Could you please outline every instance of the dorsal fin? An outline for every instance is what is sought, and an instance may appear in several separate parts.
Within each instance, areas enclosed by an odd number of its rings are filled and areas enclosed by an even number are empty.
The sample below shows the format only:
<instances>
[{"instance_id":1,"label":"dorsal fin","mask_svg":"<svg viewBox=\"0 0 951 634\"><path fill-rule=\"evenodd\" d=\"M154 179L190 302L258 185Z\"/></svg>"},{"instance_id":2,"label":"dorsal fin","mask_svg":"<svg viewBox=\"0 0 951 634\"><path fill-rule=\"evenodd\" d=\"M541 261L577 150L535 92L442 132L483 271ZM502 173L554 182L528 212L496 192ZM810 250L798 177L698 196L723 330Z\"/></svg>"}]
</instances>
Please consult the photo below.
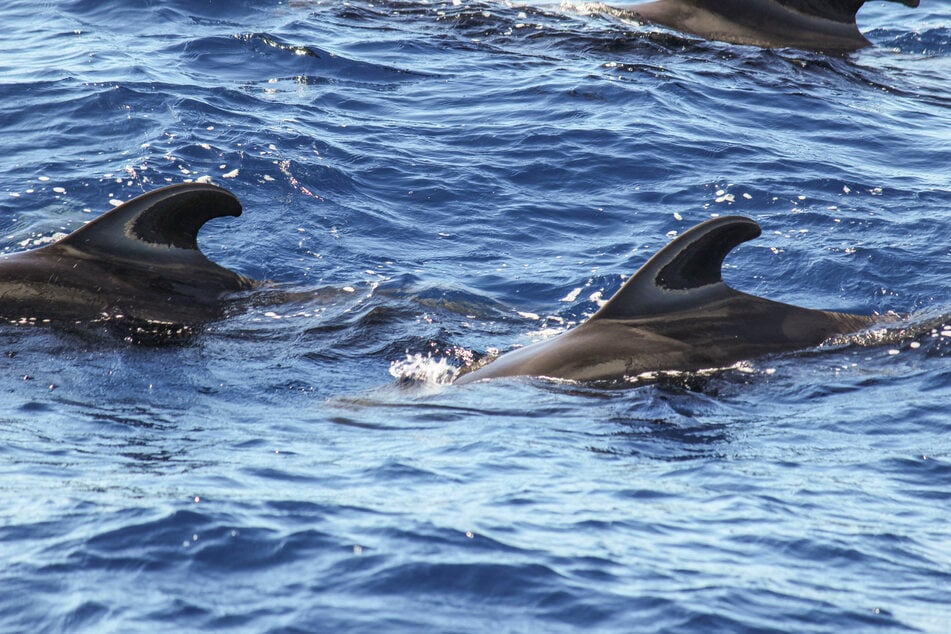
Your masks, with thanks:
<instances>
[{"instance_id":1,"label":"dorsal fin","mask_svg":"<svg viewBox=\"0 0 951 634\"><path fill-rule=\"evenodd\" d=\"M233 194L217 186L201 183L187 183L169 186L147 193L123 204L90 222L53 245L67 247L86 253L104 254L125 259L143 259L156 260L204 257L199 250L197 236L200 229L209 219L225 216L240 216L241 204Z\"/></svg>"},{"instance_id":2,"label":"dorsal fin","mask_svg":"<svg viewBox=\"0 0 951 634\"><path fill-rule=\"evenodd\" d=\"M859 9L865 4L866 0L777 0L783 5L790 9L806 15L854 25L856 21L856 16ZM916 8L919 4L919 0L891 0Z\"/></svg>"},{"instance_id":3,"label":"dorsal fin","mask_svg":"<svg viewBox=\"0 0 951 634\"><path fill-rule=\"evenodd\" d=\"M728 216L710 220L692 228L676 238L644 264L591 319L617 319L652 316L678 311L737 293L723 282L721 271L724 258L735 246L759 236L761 231L757 223L751 219L739 216Z\"/></svg>"},{"instance_id":4,"label":"dorsal fin","mask_svg":"<svg viewBox=\"0 0 951 634\"><path fill-rule=\"evenodd\" d=\"M866 0L778 0L779 3L790 9L806 15L813 16L842 23L855 24L857 13Z\"/></svg>"}]
</instances>

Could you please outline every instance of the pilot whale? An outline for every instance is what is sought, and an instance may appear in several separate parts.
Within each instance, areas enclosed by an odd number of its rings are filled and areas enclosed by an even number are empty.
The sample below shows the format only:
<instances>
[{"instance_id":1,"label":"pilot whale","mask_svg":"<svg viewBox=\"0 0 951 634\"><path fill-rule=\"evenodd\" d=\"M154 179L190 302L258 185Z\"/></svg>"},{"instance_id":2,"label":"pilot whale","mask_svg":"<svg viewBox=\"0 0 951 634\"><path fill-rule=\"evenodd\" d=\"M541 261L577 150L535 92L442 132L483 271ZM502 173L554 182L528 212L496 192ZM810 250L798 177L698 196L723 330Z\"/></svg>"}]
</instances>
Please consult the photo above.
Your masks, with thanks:
<instances>
[{"instance_id":1,"label":"pilot whale","mask_svg":"<svg viewBox=\"0 0 951 634\"><path fill-rule=\"evenodd\" d=\"M754 220L739 216L727 216L706 221L681 234L644 264L605 305L584 323L558 336L507 353L484 365L462 369L455 383L462 384L499 377L532 376L583 381L616 380L651 372L682 371L722 368L753 357L811 348L838 334L855 332L876 324L881 317L812 310L753 296L735 290L722 281L722 262L735 246L759 236L762 230Z\"/></svg>"},{"instance_id":2,"label":"pilot whale","mask_svg":"<svg viewBox=\"0 0 951 634\"><path fill-rule=\"evenodd\" d=\"M193 326L221 317L225 299L231 294L254 288L258 283L212 262L198 249L197 233L210 218L241 215L241 205L232 193L211 184L189 183L160 188L130 200L50 245L0 258L0 321L39 323L112 322L166 324Z\"/></svg>"},{"instance_id":3,"label":"pilot whale","mask_svg":"<svg viewBox=\"0 0 951 634\"><path fill-rule=\"evenodd\" d=\"M622 10L632 12L636 19L665 26L712 40L772 48L788 47L827 52L849 52L871 45L856 26L856 14L866 0L658 0L641 4L619 6ZM917 7L920 0L890 0L911 7Z\"/></svg>"}]
</instances>

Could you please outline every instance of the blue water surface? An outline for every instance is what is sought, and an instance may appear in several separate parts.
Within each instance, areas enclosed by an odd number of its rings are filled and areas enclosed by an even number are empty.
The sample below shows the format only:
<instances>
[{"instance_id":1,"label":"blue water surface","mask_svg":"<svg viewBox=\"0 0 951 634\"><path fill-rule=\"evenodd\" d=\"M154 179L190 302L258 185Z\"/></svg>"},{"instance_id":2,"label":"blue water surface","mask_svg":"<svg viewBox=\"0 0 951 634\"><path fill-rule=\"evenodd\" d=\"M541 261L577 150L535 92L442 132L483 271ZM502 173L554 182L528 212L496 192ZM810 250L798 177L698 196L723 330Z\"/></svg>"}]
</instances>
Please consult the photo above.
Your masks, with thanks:
<instances>
[{"instance_id":1,"label":"blue water surface","mask_svg":"<svg viewBox=\"0 0 951 634\"><path fill-rule=\"evenodd\" d=\"M127 199L163 185L201 179L229 188L245 204L243 217L209 222L200 239L210 258L243 274L274 282L280 297L252 298L184 345L135 345L110 332L7 325L0 330L0 630L6 632L762 632L951 631L951 224L951 1L922 0L920 8L871 1L858 18L873 47L844 56L719 44L636 23L603 5L403 0L221 2L217 0L11 2L0 9L7 36L0 57L0 224L7 253L42 245ZM901 315L900 325L808 351L754 360L717 372L613 387L507 378L458 388L447 383L456 366L555 334L584 319L670 237L713 215L737 213L757 219L765 233L727 258L727 281L747 292L805 306Z\"/></svg>"}]
</instances>

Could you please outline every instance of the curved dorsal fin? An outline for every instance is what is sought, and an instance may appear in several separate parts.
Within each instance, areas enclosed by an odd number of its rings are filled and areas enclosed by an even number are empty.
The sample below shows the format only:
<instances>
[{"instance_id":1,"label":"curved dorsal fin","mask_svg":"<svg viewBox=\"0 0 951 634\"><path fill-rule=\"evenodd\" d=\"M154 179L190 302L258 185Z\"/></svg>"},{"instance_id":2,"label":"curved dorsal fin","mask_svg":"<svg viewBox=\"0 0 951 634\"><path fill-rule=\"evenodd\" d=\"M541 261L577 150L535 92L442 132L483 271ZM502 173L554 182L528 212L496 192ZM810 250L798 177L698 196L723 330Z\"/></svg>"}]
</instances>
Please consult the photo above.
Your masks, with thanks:
<instances>
[{"instance_id":1,"label":"curved dorsal fin","mask_svg":"<svg viewBox=\"0 0 951 634\"><path fill-rule=\"evenodd\" d=\"M857 13L866 0L778 0L780 4L800 13L842 23L855 24Z\"/></svg>"},{"instance_id":2,"label":"curved dorsal fin","mask_svg":"<svg viewBox=\"0 0 951 634\"><path fill-rule=\"evenodd\" d=\"M724 258L735 246L759 236L761 231L757 223L751 219L739 216L728 216L707 221L692 228L676 238L644 264L591 319L619 319L652 316L686 309L736 293L722 281L721 269Z\"/></svg>"},{"instance_id":3,"label":"curved dorsal fin","mask_svg":"<svg viewBox=\"0 0 951 634\"><path fill-rule=\"evenodd\" d=\"M52 246L64 246L86 253L131 259L163 260L197 255L203 257L196 241L200 229L209 219L225 216L240 216L241 204L233 194L217 186L201 183L187 183L169 186L144 194L117 207L70 234Z\"/></svg>"},{"instance_id":4,"label":"curved dorsal fin","mask_svg":"<svg viewBox=\"0 0 951 634\"><path fill-rule=\"evenodd\" d=\"M779 3L795 11L808 15L843 23L855 25L857 12L865 4L866 0L779 0ZM891 0L912 7L919 6L919 0Z\"/></svg>"}]
</instances>

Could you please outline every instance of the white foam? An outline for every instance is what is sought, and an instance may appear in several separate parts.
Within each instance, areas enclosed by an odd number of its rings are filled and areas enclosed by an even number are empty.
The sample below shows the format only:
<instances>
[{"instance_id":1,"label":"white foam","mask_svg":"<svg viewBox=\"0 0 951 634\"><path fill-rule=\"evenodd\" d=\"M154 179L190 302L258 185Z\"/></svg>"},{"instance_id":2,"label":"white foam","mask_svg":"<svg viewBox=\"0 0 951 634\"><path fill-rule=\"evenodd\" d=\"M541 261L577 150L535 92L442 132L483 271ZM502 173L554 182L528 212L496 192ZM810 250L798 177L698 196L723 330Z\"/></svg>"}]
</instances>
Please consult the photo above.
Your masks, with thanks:
<instances>
[{"instance_id":1,"label":"white foam","mask_svg":"<svg viewBox=\"0 0 951 634\"><path fill-rule=\"evenodd\" d=\"M563 302L574 302L578 297L582 291L584 287L579 287L574 289L570 292L564 297L559 301Z\"/></svg>"}]
</instances>

